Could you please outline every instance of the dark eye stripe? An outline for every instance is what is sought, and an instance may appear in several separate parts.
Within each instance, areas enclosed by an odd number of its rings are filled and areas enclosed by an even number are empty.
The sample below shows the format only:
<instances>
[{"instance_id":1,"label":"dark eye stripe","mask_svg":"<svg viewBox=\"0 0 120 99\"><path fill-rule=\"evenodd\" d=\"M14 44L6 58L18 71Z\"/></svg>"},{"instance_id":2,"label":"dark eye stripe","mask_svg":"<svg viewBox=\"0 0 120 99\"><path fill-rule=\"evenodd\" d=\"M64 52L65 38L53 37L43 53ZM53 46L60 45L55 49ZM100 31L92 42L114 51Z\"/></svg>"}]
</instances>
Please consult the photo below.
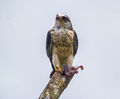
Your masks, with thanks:
<instances>
[{"instance_id":1,"label":"dark eye stripe","mask_svg":"<svg viewBox=\"0 0 120 99\"><path fill-rule=\"evenodd\" d=\"M68 18L63 16L62 18L65 22L70 20Z\"/></svg>"}]
</instances>

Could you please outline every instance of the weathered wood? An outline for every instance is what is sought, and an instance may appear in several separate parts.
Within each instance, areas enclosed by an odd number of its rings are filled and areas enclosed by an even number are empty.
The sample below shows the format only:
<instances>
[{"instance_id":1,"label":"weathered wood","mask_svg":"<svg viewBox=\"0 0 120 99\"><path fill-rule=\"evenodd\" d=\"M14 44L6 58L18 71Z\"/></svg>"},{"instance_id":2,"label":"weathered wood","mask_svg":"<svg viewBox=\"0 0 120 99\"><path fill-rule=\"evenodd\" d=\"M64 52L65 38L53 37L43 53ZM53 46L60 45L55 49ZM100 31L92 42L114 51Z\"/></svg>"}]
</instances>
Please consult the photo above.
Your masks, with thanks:
<instances>
[{"instance_id":1,"label":"weathered wood","mask_svg":"<svg viewBox=\"0 0 120 99\"><path fill-rule=\"evenodd\" d=\"M55 72L51 78L48 84L44 90L41 94L39 98L40 99L58 99L61 94L68 85L74 75L73 73L71 77L70 75L70 77L61 75L59 72Z\"/></svg>"},{"instance_id":2,"label":"weathered wood","mask_svg":"<svg viewBox=\"0 0 120 99\"><path fill-rule=\"evenodd\" d=\"M58 99L59 98L61 94L68 85L71 80L76 72L77 73L78 73L77 69L81 68L81 70L83 70L83 66L82 65L77 67L76 68L71 66L65 65L64 65L61 67L63 72L64 72L64 75L63 75L59 72L55 72L51 78L49 82L44 90L41 94L39 98L40 99Z\"/></svg>"}]
</instances>

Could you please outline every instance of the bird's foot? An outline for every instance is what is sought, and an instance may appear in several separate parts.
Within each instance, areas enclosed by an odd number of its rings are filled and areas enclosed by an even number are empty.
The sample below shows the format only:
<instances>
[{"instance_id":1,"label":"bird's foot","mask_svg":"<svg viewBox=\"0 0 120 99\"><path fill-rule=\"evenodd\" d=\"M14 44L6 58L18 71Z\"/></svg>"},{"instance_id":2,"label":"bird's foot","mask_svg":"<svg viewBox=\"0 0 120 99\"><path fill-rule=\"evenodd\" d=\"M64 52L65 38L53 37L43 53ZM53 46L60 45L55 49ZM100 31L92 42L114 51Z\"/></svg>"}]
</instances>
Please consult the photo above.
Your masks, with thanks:
<instances>
[{"instance_id":1,"label":"bird's foot","mask_svg":"<svg viewBox=\"0 0 120 99\"><path fill-rule=\"evenodd\" d=\"M55 69L57 71L61 73L62 75L63 72L61 66L57 65Z\"/></svg>"}]
</instances>

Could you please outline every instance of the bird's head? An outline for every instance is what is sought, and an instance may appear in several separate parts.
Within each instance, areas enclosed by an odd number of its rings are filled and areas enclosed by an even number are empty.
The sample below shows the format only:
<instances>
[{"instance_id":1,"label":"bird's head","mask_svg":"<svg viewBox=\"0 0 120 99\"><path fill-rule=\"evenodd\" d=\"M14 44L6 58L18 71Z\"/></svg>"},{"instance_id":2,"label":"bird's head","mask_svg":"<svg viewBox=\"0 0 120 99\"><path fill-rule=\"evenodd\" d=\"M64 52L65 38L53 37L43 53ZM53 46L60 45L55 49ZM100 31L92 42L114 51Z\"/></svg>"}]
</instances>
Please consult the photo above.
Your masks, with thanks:
<instances>
[{"instance_id":1,"label":"bird's head","mask_svg":"<svg viewBox=\"0 0 120 99\"><path fill-rule=\"evenodd\" d=\"M66 28L72 30L73 30L72 25L70 19L67 15L57 14L56 17L56 21L55 26L57 26L59 28Z\"/></svg>"}]
</instances>

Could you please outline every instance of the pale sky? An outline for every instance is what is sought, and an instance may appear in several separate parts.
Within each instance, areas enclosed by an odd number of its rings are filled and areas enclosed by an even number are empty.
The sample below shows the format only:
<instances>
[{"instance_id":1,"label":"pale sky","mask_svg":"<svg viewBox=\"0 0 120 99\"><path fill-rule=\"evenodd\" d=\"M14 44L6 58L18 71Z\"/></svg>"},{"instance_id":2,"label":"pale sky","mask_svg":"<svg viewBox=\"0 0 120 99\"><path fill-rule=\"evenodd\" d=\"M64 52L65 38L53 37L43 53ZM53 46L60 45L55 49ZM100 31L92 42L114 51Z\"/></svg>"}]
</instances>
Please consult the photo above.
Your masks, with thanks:
<instances>
[{"instance_id":1,"label":"pale sky","mask_svg":"<svg viewBox=\"0 0 120 99\"><path fill-rule=\"evenodd\" d=\"M73 27L76 31L79 39L79 48L76 56L74 59L74 65L84 65L84 70L79 72L79 74L75 75L65 91L61 95L60 99L120 99L120 1L118 0L0 0L0 99L38 99L40 94L46 86L49 80L49 74L51 73L52 69L51 65L47 56L45 47L47 31L54 26L56 14L66 14L70 17Z\"/></svg>"}]
</instances>

